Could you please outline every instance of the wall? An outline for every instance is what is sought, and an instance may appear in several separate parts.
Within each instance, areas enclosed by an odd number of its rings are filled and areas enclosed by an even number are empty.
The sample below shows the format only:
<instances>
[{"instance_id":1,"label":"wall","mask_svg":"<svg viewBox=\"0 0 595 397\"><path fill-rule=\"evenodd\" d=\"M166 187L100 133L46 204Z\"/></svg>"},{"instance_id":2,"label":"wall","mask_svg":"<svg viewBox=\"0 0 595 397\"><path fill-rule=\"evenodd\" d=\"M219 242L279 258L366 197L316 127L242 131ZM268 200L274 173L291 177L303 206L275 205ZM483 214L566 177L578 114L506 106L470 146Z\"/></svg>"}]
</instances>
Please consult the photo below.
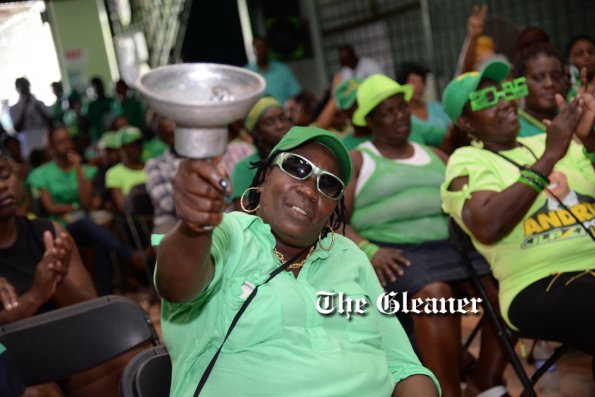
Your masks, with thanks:
<instances>
[{"instance_id":1,"label":"wall","mask_svg":"<svg viewBox=\"0 0 595 397\"><path fill-rule=\"evenodd\" d=\"M84 89L91 77L100 76L103 80L108 90L113 82L119 78L114 49L104 5L103 0L70 0L47 2L48 14L53 32L65 90L68 91L72 88Z\"/></svg>"}]
</instances>

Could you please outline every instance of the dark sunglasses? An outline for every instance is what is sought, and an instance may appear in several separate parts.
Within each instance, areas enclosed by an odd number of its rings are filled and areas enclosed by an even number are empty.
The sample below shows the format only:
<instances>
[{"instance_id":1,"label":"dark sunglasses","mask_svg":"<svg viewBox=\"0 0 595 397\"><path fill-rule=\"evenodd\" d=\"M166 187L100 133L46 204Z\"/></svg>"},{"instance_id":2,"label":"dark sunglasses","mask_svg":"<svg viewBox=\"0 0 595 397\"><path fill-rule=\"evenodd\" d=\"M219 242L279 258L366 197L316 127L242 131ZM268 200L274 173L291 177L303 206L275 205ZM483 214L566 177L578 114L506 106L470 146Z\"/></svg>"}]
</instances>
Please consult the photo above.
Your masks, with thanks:
<instances>
[{"instance_id":1,"label":"dark sunglasses","mask_svg":"<svg viewBox=\"0 0 595 397\"><path fill-rule=\"evenodd\" d=\"M338 200L342 198L345 186L341 179L335 175L326 171L320 169L307 159L297 154L284 152L277 155L273 165L278 165L283 172L292 177L299 180L305 180L313 174L317 176L317 190L325 196L333 200Z\"/></svg>"}]
</instances>

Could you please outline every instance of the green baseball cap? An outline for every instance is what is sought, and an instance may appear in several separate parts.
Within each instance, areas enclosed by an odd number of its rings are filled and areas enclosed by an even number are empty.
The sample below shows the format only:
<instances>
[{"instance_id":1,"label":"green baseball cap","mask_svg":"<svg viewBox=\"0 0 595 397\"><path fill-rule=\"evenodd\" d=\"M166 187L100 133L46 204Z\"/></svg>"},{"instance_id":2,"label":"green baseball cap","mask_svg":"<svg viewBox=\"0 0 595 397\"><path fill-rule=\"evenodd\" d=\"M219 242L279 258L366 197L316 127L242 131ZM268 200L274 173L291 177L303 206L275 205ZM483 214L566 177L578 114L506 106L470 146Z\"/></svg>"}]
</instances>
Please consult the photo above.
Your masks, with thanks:
<instances>
[{"instance_id":1,"label":"green baseball cap","mask_svg":"<svg viewBox=\"0 0 595 397\"><path fill-rule=\"evenodd\" d=\"M287 152L308 142L316 142L321 144L333 152L338 160L341 173L341 179L346 186L348 185L352 175L352 165L348 150L340 139L335 135L323 129L312 127L303 127L295 126L290 129L276 146L271 151L269 158L274 158L279 152Z\"/></svg>"},{"instance_id":2,"label":"green baseball cap","mask_svg":"<svg viewBox=\"0 0 595 397\"><path fill-rule=\"evenodd\" d=\"M356 97L357 91L359 87L363 81L362 79L349 79L343 81L335 87L334 91L337 108L340 110L346 110L351 108L356 101Z\"/></svg>"},{"instance_id":3,"label":"green baseball cap","mask_svg":"<svg viewBox=\"0 0 595 397\"><path fill-rule=\"evenodd\" d=\"M120 136L121 145L126 145L134 142L138 140L142 140L142 135L141 131L137 128L132 126L126 126L121 128L118 132Z\"/></svg>"},{"instance_id":4,"label":"green baseball cap","mask_svg":"<svg viewBox=\"0 0 595 397\"><path fill-rule=\"evenodd\" d=\"M118 133L114 131L106 131L102 136L98 143L98 147L101 149L121 149L121 144L120 137Z\"/></svg>"},{"instance_id":5,"label":"green baseball cap","mask_svg":"<svg viewBox=\"0 0 595 397\"><path fill-rule=\"evenodd\" d=\"M462 74L451 81L447 86L442 97L442 103L445 112L449 117L455 123L462 114L465 105L469 99L469 95L476 90L483 78L487 78L499 83L505 79L509 75L510 68L507 63L500 61L494 61L489 63L479 72L475 71Z\"/></svg>"},{"instance_id":6,"label":"green baseball cap","mask_svg":"<svg viewBox=\"0 0 595 397\"><path fill-rule=\"evenodd\" d=\"M375 107L388 98L399 93L403 93L406 101L411 99L413 92L413 87L407 84L401 85L387 76L380 74L374 74L367 78L359 87L357 91L357 99L358 107L353 116L353 124L357 126L367 126L365 118Z\"/></svg>"}]
</instances>

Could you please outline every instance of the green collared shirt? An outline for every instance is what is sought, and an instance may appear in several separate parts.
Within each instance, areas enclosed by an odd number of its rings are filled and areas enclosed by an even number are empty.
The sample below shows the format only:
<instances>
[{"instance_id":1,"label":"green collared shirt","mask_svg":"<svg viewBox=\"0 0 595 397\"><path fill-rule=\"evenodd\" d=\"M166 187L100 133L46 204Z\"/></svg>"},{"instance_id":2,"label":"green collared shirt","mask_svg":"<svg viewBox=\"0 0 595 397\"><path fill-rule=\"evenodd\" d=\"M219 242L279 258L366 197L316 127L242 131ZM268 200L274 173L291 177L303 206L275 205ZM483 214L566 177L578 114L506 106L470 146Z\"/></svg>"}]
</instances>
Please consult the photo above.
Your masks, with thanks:
<instances>
[{"instance_id":1,"label":"green collared shirt","mask_svg":"<svg viewBox=\"0 0 595 397\"><path fill-rule=\"evenodd\" d=\"M337 235L331 251L327 252L317 246L296 278L291 272L283 272L268 283L259 287L258 292L226 342L202 393L206 396L390 396L397 382L415 374L427 375L439 386L431 372L422 366L413 351L406 335L394 316L384 316L376 309L375 301L383 291L375 274L365 255L347 238ZM281 265L273 253L275 241L269 226L258 217L238 212L224 215L224 220L213 232L211 254L215 264L215 275L205 291L188 303L178 304L164 301L162 307L162 326L164 338L173 362L171 396L191 396L202 374L221 342L233 318L247 295L242 287L247 282L256 285L262 284L272 270ZM369 302L365 309L367 315L353 315L350 319L336 314L324 316L316 311L317 291L342 292L352 298L366 298ZM327 248L332 242L328 234L322 243Z\"/></svg>"}]
</instances>

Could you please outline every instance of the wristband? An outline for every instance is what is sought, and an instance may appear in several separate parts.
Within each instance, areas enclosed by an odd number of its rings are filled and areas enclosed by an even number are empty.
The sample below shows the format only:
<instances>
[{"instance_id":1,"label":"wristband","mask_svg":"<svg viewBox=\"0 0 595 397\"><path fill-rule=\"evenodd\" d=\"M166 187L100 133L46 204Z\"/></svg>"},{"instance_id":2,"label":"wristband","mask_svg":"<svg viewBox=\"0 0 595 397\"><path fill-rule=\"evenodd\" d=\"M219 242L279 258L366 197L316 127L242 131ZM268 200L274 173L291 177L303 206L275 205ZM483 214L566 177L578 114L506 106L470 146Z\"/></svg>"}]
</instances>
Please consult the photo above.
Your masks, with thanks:
<instances>
[{"instance_id":1,"label":"wristband","mask_svg":"<svg viewBox=\"0 0 595 397\"><path fill-rule=\"evenodd\" d=\"M536 191L537 193L541 193L544 189L544 187L540 186L536 183L533 181L522 176L520 176L517 181L518 182L526 185L530 187Z\"/></svg>"},{"instance_id":2,"label":"wristband","mask_svg":"<svg viewBox=\"0 0 595 397\"><path fill-rule=\"evenodd\" d=\"M526 168L528 169L523 169L521 172L521 176L527 179L531 180L544 188L548 186L550 183L549 179L544 175L537 171L530 169Z\"/></svg>"},{"instance_id":3,"label":"wristband","mask_svg":"<svg viewBox=\"0 0 595 397\"><path fill-rule=\"evenodd\" d=\"M358 244L362 250L366 255L370 261L371 261L375 254L377 253L380 248L378 245L372 243L367 240L364 240Z\"/></svg>"}]
</instances>

